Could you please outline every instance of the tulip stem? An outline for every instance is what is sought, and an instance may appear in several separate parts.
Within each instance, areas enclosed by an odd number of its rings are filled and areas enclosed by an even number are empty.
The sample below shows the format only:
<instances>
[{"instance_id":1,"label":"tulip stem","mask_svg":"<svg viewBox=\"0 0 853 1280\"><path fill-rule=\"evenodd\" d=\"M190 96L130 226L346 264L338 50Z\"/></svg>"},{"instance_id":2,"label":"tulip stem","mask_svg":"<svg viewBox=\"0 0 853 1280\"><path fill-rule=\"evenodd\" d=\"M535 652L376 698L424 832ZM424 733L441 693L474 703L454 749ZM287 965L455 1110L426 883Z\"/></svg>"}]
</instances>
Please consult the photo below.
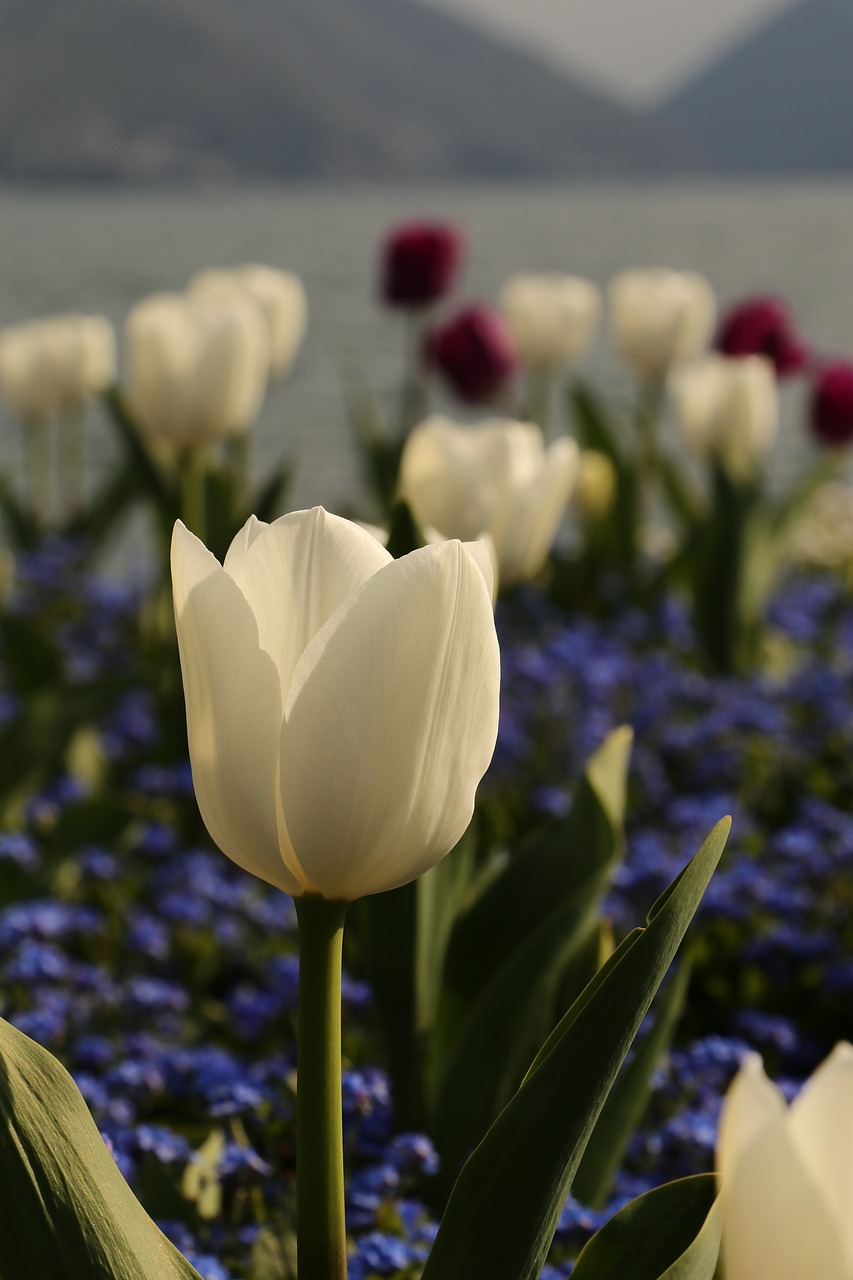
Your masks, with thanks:
<instances>
[{"instance_id":1,"label":"tulip stem","mask_svg":"<svg viewBox=\"0 0 853 1280\"><path fill-rule=\"evenodd\" d=\"M81 405L70 408L60 423L59 440L60 467L64 510L65 517L69 522L83 511L84 505L85 484L86 424L84 407Z\"/></svg>"},{"instance_id":2,"label":"tulip stem","mask_svg":"<svg viewBox=\"0 0 853 1280\"><path fill-rule=\"evenodd\" d=\"M346 1280L347 1271L343 1157L341 1067L341 976L343 931L347 902L328 901L315 894L296 898L300 951L298 1028L297 1101L297 1251L299 1280Z\"/></svg>"},{"instance_id":3,"label":"tulip stem","mask_svg":"<svg viewBox=\"0 0 853 1280\"><path fill-rule=\"evenodd\" d=\"M250 509L252 453L252 440L249 431L228 439L226 449L228 465L231 474L235 504L234 516L241 519L245 510Z\"/></svg>"},{"instance_id":4,"label":"tulip stem","mask_svg":"<svg viewBox=\"0 0 853 1280\"><path fill-rule=\"evenodd\" d=\"M46 524L50 518L53 498L52 451L52 437L51 424L47 418L39 416L31 418L25 425L25 444L27 464L29 495L31 508L41 523Z\"/></svg>"},{"instance_id":5,"label":"tulip stem","mask_svg":"<svg viewBox=\"0 0 853 1280\"><path fill-rule=\"evenodd\" d=\"M182 519L187 528L202 541L206 541L206 468L204 452L200 447L189 447L182 454L179 461Z\"/></svg>"},{"instance_id":6,"label":"tulip stem","mask_svg":"<svg viewBox=\"0 0 853 1280\"><path fill-rule=\"evenodd\" d=\"M421 365L421 353L424 331L424 321L422 316L416 313L408 313L405 319L404 364L400 399L399 422L399 439L401 443L405 441L411 431L425 415L427 407L426 387Z\"/></svg>"}]
</instances>

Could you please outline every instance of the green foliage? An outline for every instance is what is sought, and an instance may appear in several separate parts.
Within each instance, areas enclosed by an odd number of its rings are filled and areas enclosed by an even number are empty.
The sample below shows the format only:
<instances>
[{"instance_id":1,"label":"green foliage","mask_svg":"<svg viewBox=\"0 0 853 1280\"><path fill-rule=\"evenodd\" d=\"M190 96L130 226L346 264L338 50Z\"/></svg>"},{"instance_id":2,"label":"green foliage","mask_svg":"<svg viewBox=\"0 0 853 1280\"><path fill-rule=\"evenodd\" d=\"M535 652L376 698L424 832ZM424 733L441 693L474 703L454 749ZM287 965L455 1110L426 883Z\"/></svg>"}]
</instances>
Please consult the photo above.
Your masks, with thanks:
<instances>
[{"instance_id":1,"label":"green foliage","mask_svg":"<svg viewBox=\"0 0 853 1280\"><path fill-rule=\"evenodd\" d=\"M590 1240L580 1257L573 1273L573 1280L621 1280L628 1275L633 1280L714 1280L720 1248L721 1221L714 1174L702 1174L659 1187L630 1203Z\"/></svg>"},{"instance_id":2,"label":"green foliage","mask_svg":"<svg viewBox=\"0 0 853 1280\"><path fill-rule=\"evenodd\" d=\"M3 1188L3 1229L0 1233L0 1280L23 1280L23 1276L47 1280L200 1280L199 1275L166 1239L139 1204L110 1156L74 1082L61 1065L44 1049L5 1022L0 1022L0 1178Z\"/></svg>"},{"instance_id":3,"label":"green foliage","mask_svg":"<svg viewBox=\"0 0 853 1280\"><path fill-rule=\"evenodd\" d=\"M535 1059L523 1083L465 1165L450 1198L422 1277L428 1280L537 1280L546 1257L561 1211L588 1140L626 1054L696 910L721 855L731 825L728 818L717 825L695 857L653 907L646 926L629 935L561 1021Z\"/></svg>"}]
</instances>

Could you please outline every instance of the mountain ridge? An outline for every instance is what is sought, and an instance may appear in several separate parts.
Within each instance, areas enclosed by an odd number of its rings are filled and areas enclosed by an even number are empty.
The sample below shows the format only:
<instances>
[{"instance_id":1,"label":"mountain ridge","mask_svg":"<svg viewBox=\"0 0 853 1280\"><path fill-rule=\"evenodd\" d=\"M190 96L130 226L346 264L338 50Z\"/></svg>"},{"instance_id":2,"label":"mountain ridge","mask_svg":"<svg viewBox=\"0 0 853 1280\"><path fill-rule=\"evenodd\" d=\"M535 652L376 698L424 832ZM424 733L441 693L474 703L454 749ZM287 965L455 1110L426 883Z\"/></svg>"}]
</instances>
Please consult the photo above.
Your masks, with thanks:
<instances>
[{"instance_id":1,"label":"mountain ridge","mask_svg":"<svg viewBox=\"0 0 853 1280\"><path fill-rule=\"evenodd\" d=\"M848 123L853 115L853 81L849 69L853 56L853 0L804 0L774 16L669 98L663 108L674 128L679 129L686 143L711 170L736 174L779 175L847 173L853 171L853 134Z\"/></svg>"},{"instance_id":2,"label":"mountain ridge","mask_svg":"<svg viewBox=\"0 0 853 1280\"><path fill-rule=\"evenodd\" d=\"M73 178L107 181L154 181L173 178L550 177L681 172L690 162L671 128L648 116L638 115L464 22L410 0L1 0L0 5L0 177L28 180Z\"/></svg>"}]
</instances>

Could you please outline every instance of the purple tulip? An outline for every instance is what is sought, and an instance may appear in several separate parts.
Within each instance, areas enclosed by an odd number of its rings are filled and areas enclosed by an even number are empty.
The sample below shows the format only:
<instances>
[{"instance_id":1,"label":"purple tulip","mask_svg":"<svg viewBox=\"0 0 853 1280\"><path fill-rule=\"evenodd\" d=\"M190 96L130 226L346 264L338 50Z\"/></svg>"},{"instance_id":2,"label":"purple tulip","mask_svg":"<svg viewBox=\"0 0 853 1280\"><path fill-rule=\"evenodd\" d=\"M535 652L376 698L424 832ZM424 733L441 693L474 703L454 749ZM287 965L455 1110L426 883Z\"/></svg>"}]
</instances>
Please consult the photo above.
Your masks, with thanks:
<instances>
[{"instance_id":1,"label":"purple tulip","mask_svg":"<svg viewBox=\"0 0 853 1280\"><path fill-rule=\"evenodd\" d=\"M472 304L460 311L445 323L433 329L427 336L424 351L427 366L439 371L458 397L471 404L486 404L492 401L507 387L518 367L518 355L502 311L484 304Z\"/></svg>"},{"instance_id":2,"label":"purple tulip","mask_svg":"<svg viewBox=\"0 0 853 1280\"><path fill-rule=\"evenodd\" d=\"M381 273L381 295L388 306L409 310L419 310L429 306L446 295L455 283L463 252L463 238L458 229L449 224L418 221L402 224L392 230L385 239L382 250Z\"/></svg>"},{"instance_id":3,"label":"purple tulip","mask_svg":"<svg viewBox=\"0 0 853 1280\"><path fill-rule=\"evenodd\" d=\"M742 301L734 306L723 318L717 340L717 348L726 355L737 357L761 354L770 360L780 378L797 373L807 365L810 355L808 348L795 329L792 317L783 301L771 296L756 296Z\"/></svg>"},{"instance_id":4,"label":"purple tulip","mask_svg":"<svg viewBox=\"0 0 853 1280\"><path fill-rule=\"evenodd\" d=\"M812 431L821 444L831 447L845 446L853 441L853 364L849 361L837 361L821 367L816 374L812 390L810 409Z\"/></svg>"}]
</instances>

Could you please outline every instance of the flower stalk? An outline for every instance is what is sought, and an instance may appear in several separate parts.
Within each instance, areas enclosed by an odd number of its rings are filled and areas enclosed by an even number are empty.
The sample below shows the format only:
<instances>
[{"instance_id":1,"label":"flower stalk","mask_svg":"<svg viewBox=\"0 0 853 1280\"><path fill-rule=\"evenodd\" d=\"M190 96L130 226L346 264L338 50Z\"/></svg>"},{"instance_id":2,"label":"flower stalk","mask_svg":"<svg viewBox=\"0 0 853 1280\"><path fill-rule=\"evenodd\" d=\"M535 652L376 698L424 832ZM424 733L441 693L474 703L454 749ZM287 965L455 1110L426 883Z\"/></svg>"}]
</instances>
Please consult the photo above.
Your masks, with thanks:
<instances>
[{"instance_id":1,"label":"flower stalk","mask_svg":"<svg viewBox=\"0 0 853 1280\"><path fill-rule=\"evenodd\" d=\"M347 1270L343 1156L341 1066L341 979L343 931L347 902L327 900L312 893L295 898L299 930L300 951L297 1086L297 1249L300 1280L346 1280Z\"/></svg>"}]
</instances>

